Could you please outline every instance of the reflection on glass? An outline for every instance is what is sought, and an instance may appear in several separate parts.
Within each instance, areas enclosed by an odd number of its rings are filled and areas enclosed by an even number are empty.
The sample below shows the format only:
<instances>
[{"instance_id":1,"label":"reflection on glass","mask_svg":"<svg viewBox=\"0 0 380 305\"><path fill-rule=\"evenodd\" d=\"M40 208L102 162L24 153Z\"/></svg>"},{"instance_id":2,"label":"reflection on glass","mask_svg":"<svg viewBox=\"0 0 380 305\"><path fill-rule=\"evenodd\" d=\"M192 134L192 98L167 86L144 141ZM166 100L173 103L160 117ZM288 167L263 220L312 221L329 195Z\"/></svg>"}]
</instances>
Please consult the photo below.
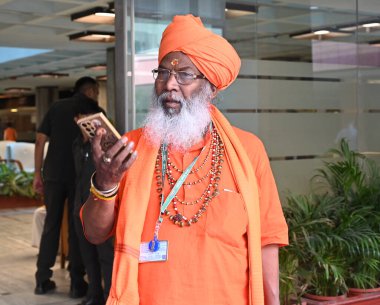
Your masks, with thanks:
<instances>
[{"instance_id":1,"label":"reflection on glass","mask_svg":"<svg viewBox=\"0 0 380 305\"><path fill-rule=\"evenodd\" d=\"M307 179L311 174L310 170L320 160L304 159L296 162L291 166L280 158L303 156L320 156L336 144L337 136L342 137L345 130L353 146L362 151L380 151L380 142L378 138L380 105L378 101L380 84L380 7L371 0L359 0L357 12L356 1L331 1L295 0L273 1L269 0L241 1L219 1L215 0L181 1L136 1L135 31L136 41L135 74L136 80L137 121L140 125L150 102L153 85L151 70L157 66L157 55L162 31L174 15L191 13L200 17L213 31L218 31L233 44L242 59L241 71L235 83L221 94L218 106L234 124L257 134L263 139L270 156L281 161L273 161L277 180L280 191L287 189L301 192L308 188ZM305 181L304 185L298 181Z\"/></svg>"}]
</instances>

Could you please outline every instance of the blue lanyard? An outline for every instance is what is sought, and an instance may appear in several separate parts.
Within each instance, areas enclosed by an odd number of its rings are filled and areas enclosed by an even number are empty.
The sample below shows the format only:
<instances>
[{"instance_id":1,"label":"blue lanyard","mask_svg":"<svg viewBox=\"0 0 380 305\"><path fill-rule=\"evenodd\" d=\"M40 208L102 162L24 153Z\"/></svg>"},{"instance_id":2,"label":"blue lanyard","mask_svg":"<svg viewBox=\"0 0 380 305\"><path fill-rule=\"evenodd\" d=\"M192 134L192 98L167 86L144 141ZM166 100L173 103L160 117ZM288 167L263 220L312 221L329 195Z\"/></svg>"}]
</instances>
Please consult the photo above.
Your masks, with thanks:
<instances>
[{"instance_id":1,"label":"blue lanyard","mask_svg":"<svg viewBox=\"0 0 380 305\"><path fill-rule=\"evenodd\" d=\"M182 186L190 172L199 158L200 155L204 149L204 146L203 148L198 156L194 158L192 162L186 169L182 174L165 200L165 202L163 196L162 196L161 200L161 204L160 215L158 221L161 222L163 221L162 215L165 211L172 200L178 192L181 186ZM163 188L164 186L164 179L166 171L167 155L167 146L163 144L162 151L162 174Z\"/></svg>"},{"instance_id":2,"label":"blue lanyard","mask_svg":"<svg viewBox=\"0 0 380 305\"><path fill-rule=\"evenodd\" d=\"M161 224L164 221L162 216L169 205L185 181L190 172L199 158L205 147L203 147L200 153L185 170L177 181L173 188L168 195L165 200L163 194L161 197L160 209L160 213L158 219L156 223L154 235L154 239L155 240L151 241L150 248L153 251L157 251L159 246L158 235ZM162 179L162 189L164 189L165 176L166 172L167 166L168 153L167 144L163 144L161 148L162 166L162 173L161 171Z\"/></svg>"}]
</instances>

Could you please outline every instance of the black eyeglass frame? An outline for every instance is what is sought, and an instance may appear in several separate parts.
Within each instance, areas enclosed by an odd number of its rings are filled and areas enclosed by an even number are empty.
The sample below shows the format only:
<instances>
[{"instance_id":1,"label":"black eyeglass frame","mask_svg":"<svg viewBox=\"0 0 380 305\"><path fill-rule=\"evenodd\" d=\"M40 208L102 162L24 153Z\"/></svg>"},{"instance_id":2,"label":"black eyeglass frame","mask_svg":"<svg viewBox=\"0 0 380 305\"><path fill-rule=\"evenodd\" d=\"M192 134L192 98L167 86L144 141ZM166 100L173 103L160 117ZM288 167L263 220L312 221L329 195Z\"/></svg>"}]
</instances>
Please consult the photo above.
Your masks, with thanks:
<instances>
[{"instance_id":1,"label":"black eyeglass frame","mask_svg":"<svg viewBox=\"0 0 380 305\"><path fill-rule=\"evenodd\" d=\"M206 77L202 74L199 75L192 73L184 71L178 71L161 68L156 68L151 71L155 80L165 82L169 80L170 76L170 75L174 75L175 78L178 84L183 85L189 85L196 79L205 79ZM178 77L178 73L185 73L192 76L193 77L189 78L190 83L183 83L179 81ZM165 72L163 71L167 71L169 74L168 78L165 80L163 80L157 79L158 74L160 71ZM155 74L157 75L155 78Z\"/></svg>"}]
</instances>

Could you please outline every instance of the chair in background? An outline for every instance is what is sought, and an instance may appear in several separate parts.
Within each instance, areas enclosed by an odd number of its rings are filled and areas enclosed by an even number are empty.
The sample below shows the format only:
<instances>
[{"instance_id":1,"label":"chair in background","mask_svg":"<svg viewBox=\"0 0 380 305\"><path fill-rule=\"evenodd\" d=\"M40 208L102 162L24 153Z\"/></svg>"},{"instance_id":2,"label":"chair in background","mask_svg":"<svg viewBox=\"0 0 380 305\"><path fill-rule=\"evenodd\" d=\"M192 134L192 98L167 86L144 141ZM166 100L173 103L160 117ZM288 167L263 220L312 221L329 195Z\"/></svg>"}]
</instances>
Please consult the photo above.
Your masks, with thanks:
<instances>
[{"instance_id":1,"label":"chair in background","mask_svg":"<svg viewBox=\"0 0 380 305\"><path fill-rule=\"evenodd\" d=\"M35 145L34 143L18 142L12 142L7 145L9 149L9 159L16 160L20 161L23 167L23 170L27 172L34 172L34 155Z\"/></svg>"},{"instance_id":2,"label":"chair in background","mask_svg":"<svg viewBox=\"0 0 380 305\"><path fill-rule=\"evenodd\" d=\"M34 211L33 216L31 238L31 243L32 247L40 248L39 247L42 233L45 220L46 212L46 208L44 205L39 207Z\"/></svg>"},{"instance_id":3,"label":"chair in background","mask_svg":"<svg viewBox=\"0 0 380 305\"><path fill-rule=\"evenodd\" d=\"M60 263L60 267L64 270L67 261L69 249L68 240L68 204L66 200L65 204L63 217L61 226L60 241L59 249ZM42 233L45 220L46 212L46 206L40 206L34 211L33 215L32 228L31 243L32 247L40 248L39 247Z\"/></svg>"},{"instance_id":4,"label":"chair in background","mask_svg":"<svg viewBox=\"0 0 380 305\"><path fill-rule=\"evenodd\" d=\"M10 159L9 152L9 150L8 145L15 142L11 141L6 141L2 140L1 142L0 140L0 159L4 159L6 160Z\"/></svg>"},{"instance_id":5,"label":"chair in background","mask_svg":"<svg viewBox=\"0 0 380 305\"><path fill-rule=\"evenodd\" d=\"M7 166L8 167L16 169L18 171L22 171L23 169L23 167L20 161L11 159L4 159L0 158L0 164L6 164Z\"/></svg>"}]
</instances>

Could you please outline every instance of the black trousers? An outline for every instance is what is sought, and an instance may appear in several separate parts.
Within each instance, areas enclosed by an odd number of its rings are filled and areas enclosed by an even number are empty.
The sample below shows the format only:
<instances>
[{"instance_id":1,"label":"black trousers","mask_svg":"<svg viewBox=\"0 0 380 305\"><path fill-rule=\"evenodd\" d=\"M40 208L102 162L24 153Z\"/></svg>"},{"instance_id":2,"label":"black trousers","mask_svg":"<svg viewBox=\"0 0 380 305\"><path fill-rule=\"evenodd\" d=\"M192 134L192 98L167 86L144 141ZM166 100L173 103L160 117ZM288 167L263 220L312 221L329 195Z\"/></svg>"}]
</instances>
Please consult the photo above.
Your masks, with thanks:
<instances>
[{"instance_id":1,"label":"black trousers","mask_svg":"<svg viewBox=\"0 0 380 305\"><path fill-rule=\"evenodd\" d=\"M103 243L98 245L95 245L86 240L80 218L77 214L75 217L74 215L75 226L78 236L81 253L88 279L88 284L87 299L91 298L100 300L107 299L110 289L112 277L113 260L114 256L113 237ZM102 286L102 277L104 281L104 290Z\"/></svg>"},{"instance_id":2,"label":"black trousers","mask_svg":"<svg viewBox=\"0 0 380 305\"><path fill-rule=\"evenodd\" d=\"M53 273L51 269L55 263L59 245L60 233L65 201L67 198L68 204L68 220L69 236L68 240L69 248L69 253L68 257L70 265L70 269L71 287L83 284L85 271L83 263L81 258L78 239L75 228L73 215L74 205L74 194L75 188L74 183L69 182L65 183L61 182L44 181L44 202L46 206L46 215L39 251L37 262L37 271L35 275L36 282L39 283L51 278Z\"/></svg>"}]
</instances>

